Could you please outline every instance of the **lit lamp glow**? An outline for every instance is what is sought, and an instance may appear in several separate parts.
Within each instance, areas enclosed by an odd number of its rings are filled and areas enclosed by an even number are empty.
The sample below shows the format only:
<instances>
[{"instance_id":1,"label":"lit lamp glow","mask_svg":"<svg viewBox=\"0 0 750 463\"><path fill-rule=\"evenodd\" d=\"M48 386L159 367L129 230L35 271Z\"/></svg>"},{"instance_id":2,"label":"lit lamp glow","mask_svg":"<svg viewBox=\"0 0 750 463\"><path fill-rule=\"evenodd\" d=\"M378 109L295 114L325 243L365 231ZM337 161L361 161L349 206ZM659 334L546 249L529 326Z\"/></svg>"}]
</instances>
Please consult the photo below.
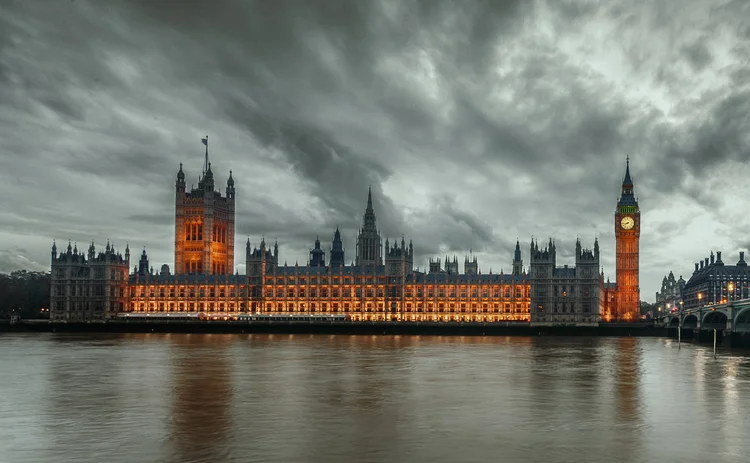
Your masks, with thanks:
<instances>
[{"instance_id":1,"label":"lit lamp glow","mask_svg":"<svg viewBox=\"0 0 750 463\"><path fill-rule=\"evenodd\" d=\"M729 299L729 294L733 292L734 288L734 284L731 282L729 282L727 288L728 290L727 295L727 299ZM733 297L732 299L734 299Z\"/></svg>"}]
</instances>

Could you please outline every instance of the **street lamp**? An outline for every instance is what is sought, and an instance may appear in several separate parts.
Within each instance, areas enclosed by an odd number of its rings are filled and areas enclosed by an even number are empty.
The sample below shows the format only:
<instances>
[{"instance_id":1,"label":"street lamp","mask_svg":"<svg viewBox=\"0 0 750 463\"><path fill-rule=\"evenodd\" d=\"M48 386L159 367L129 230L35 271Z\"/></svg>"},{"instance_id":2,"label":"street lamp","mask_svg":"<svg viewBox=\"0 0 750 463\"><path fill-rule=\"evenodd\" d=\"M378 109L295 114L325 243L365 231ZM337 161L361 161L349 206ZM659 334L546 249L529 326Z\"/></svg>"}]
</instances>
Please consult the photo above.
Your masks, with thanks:
<instances>
[{"instance_id":1,"label":"street lamp","mask_svg":"<svg viewBox=\"0 0 750 463\"><path fill-rule=\"evenodd\" d=\"M699 306L699 307L703 306L701 305L702 297L703 297L702 293L699 292L697 295L698 296Z\"/></svg>"},{"instance_id":2,"label":"street lamp","mask_svg":"<svg viewBox=\"0 0 750 463\"><path fill-rule=\"evenodd\" d=\"M727 288L728 290L727 295L727 299L729 299L730 295L729 297L730 292L733 292L734 288L734 284L731 282L729 282ZM734 300L734 297L732 297L732 300Z\"/></svg>"}]
</instances>

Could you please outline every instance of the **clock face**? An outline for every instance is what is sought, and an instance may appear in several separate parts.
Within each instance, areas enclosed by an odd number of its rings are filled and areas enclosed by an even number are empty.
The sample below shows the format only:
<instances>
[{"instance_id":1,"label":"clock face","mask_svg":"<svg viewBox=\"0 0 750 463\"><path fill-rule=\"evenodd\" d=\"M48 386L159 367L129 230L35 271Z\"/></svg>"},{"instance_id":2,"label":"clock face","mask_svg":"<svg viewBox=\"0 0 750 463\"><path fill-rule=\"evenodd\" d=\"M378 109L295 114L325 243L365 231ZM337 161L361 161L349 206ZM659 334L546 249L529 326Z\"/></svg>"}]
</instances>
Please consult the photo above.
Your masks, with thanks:
<instances>
[{"instance_id":1,"label":"clock face","mask_svg":"<svg viewBox=\"0 0 750 463\"><path fill-rule=\"evenodd\" d=\"M626 230L632 229L634 227L635 223L633 218L631 217L623 217L621 221L621 227Z\"/></svg>"}]
</instances>

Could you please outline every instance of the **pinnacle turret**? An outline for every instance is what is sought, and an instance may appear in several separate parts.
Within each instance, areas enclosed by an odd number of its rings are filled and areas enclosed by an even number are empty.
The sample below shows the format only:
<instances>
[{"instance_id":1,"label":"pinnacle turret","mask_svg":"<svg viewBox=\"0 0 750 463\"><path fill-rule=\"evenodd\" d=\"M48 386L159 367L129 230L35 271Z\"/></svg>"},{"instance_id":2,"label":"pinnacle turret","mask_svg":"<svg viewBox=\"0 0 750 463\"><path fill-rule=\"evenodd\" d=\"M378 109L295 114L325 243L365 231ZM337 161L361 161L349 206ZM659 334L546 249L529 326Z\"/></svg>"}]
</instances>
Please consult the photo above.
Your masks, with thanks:
<instances>
[{"instance_id":1,"label":"pinnacle turret","mask_svg":"<svg viewBox=\"0 0 750 463\"><path fill-rule=\"evenodd\" d=\"M183 165L184 164L180 163L179 172L178 170L177 176L176 187L184 189L185 183L185 175L183 171Z\"/></svg>"}]
</instances>

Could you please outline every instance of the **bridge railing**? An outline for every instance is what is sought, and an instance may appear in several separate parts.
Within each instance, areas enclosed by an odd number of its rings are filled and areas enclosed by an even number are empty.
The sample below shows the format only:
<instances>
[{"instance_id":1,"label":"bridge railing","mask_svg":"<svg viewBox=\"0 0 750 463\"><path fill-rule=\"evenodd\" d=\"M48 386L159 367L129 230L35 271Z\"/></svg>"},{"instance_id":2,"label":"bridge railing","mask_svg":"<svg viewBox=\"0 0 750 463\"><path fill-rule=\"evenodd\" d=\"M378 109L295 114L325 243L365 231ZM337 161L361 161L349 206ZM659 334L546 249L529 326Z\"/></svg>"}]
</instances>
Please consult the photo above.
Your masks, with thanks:
<instances>
[{"instance_id":1,"label":"bridge railing","mask_svg":"<svg viewBox=\"0 0 750 463\"><path fill-rule=\"evenodd\" d=\"M713 303L711 302L702 304L698 307L687 308L683 307L673 312L667 312L661 315L660 318L665 318L693 313L697 313L699 311L704 311L708 309L713 309L718 310L725 309L729 307L733 307L737 308L738 305L750 307L750 297L745 299L730 300L726 302Z\"/></svg>"}]
</instances>

